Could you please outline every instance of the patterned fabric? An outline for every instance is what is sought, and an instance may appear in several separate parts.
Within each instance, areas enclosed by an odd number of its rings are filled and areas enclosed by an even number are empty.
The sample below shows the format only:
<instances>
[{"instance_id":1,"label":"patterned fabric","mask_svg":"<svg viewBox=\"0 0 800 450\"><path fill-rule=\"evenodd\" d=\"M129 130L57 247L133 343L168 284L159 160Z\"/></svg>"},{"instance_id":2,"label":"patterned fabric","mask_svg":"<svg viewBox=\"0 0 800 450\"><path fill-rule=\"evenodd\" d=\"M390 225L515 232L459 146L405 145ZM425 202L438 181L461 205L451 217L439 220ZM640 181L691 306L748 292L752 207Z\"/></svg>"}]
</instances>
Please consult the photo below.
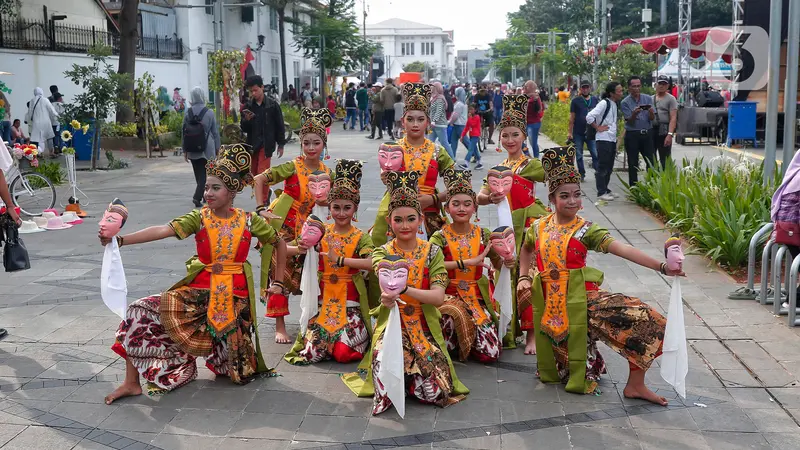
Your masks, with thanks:
<instances>
[{"instance_id":1,"label":"patterned fabric","mask_svg":"<svg viewBox=\"0 0 800 450\"><path fill-rule=\"evenodd\" d=\"M310 364L320 362L331 358L340 363L347 363L361 360L366 352L369 344L369 334L359 307L353 306L346 309L347 322L344 328L336 335L335 339L331 339L332 335L326 332L319 326L309 326L304 337L305 346L299 354ZM318 317L311 319L311 322L318 322Z\"/></svg>"},{"instance_id":2,"label":"patterned fabric","mask_svg":"<svg viewBox=\"0 0 800 450\"><path fill-rule=\"evenodd\" d=\"M797 207L800 203L800 191L796 192L782 194L779 208L776 215L775 221L796 223L800 223L800 208Z\"/></svg>"},{"instance_id":3,"label":"patterned fabric","mask_svg":"<svg viewBox=\"0 0 800 450\"><path fill-rule=\"evenodd\" d=\"M314 109L304 107L301 111L301 128L299 134L301 141L306 134L315 134L319 136L325 145L327 144L327 128L331 126L332 122L332 119L329 111L325 109L314 110Z\"/></svg>"},{"instance_id":4,"label":"patterned fabric","mask_svg":"<svg viewBox=\"0 0 800 450\"><path fill-rule=\"evenodd\" d=\"M477 282L482 276L482 266L475 266L462 269L456 269L449 272L450 283L448 287L448 294L457 295L464 303L477 326L485 325L493 319L484 311L485 303L477 286ZM479 255L486 248L483 239L483 230L476 225L472 225L468 233L463 235L453 232L452 225L447 224L442 228L441 234L447 247L446 259L451 261L466 260Z\"/></svg>"},{"instance_id":5,"label":"patterned fabric","mask_svg":"<svg viewBox=\"0 0 800 450\"><path fill-rule=\"evenodd\" d=\"M362 175L362 170L363 162L356 160L339 159L337 163L335 174L328 196L329 204L335 200L347 200L352 201L357 207L360 202L360 190Z\"/></svg>"},{"instance_id":6,"label":"patterned fabric","mask_svg":"<svg viewBox=\"0 0 800 450\"><path fill-rule=\"evenodd\" d=\"M576 150L573 145L568 147L559 147L547 149L542 153L542 165L545 171L550 194L554 193L559 187L565 184L580 184L582 178L574 166Z\"/></svg>"},{"instance_id":7,"label":"patterned fabric","mask_svg":"<svg viewBox=\"0 0 800 450\"><path fill-rule=\"evenodd\" d=\"M219 218L208 208L203 208L201 212L203 225L207 232L212 253L213 264L206 266L205 270L211 273L211 298L208 307L208 321L212 334L222 337L233 330L235 325L235 317L233 305L233 275L243 273L242 264L234 262L246 224L246 216L241 209L234 209L230 217L226 219Z\"/></svg>"},{"instance_id":8,"label":"patterned fabric","mask_svg":"<svg viewBox=\"0 0 800 450\"><path fill-rule=\"evenodd\" d=\"M514 127L519 129L523 134L527 136L526 132L527 126L527 110L529 98L523 94L507 94L502 97L503 111L501 120L497 128L501 130L507 127Z\"/></svg>"},{"instance_id":9,"label":"patterned fabric","mask_svg":"<svg viewBox=\"0 0 800 450\"><path fill-rule=\"evenodd\" d=\"M346 234L336 234L334 223L326 226L325 234L320 244L320 265L321 305L318 316L315 322L323 331L334 339L347 323L346 301L351 300L358 301L357 295L349 294L354 291L352 276L358 271L348 267L339 266L326 257L331 250L336 254L348 258L357 257L357 248L364 233L352 225L350 229Z\"/></svg>"},{"instance_id":10,"label":"patterned fabric","mask_svg":"<svg viewBox=\"0 0 800 450\"><path fill-rule=\"evenodd\" d=\"M474 329L474 338L469 342L470 347L469 356L481 363L489 363L497 361L501 352L501 344L496 325L492 322L476 327L467 314L467 318ZM452 352L458 351L459 355L463 354L462 343L467 342L459 332L466 322L460 317L450 315L442 311L442 329L447 345L448 351ZM460 361L466 361L466 356Z\"/></svg>"},{"instance_id":11,"label":"patterned fabric","mask_svg":"<svg viewBox=\"0 0 800 450\"><path fill-rule=\"evenodd\" d=\"M430 85L425 83L413 83L407 82L402 85L402 98L403 96L405 106L404 111L406 112L414 110L424 112L427 116L429 107L430 100L432 93L432 89Z\"/></svg>"},{"instance_id":12,"label":"patterned fabric","mask_svg":"<svg viewBox=\"0 0 800 450\"><path fill-rule=\"evenodd\" d=\"M449 168L442 172L445 181L445 185L447 192L446 202L449 202L454 195L461 194L469 195L475 203L477 209L477 205L476 194L472 188L471 171L468 170Z\"/></svg>"},{"instance_id":13,"label":"patterned fabric","mask_svg":"<svg viewBox=\"0 0 800 450\"><path fill-rule=\"evenodd\" d=\"M206 167L207 175L219 178L225 185L227 189L233 192L240 192L247 186L252 184L253 178L250 172L252 157L250 153L244 145L241 144L223 145L216 160L207 162Z\"/></svg>"},{"instance_id":14,"label":"patterned fabric","mask_svg":"<svg viewBox=\"0 0 800 450\"><path fill-rule=\"evenodd\" d=\"M410 207L421 213L421 207L418 198L418 186L419 174L414 171L403 172L397 171L392 172L386 172L384 177L390 198L388 211L391 216L392 210L403 207Z\"/></svg>"}]
</instances>

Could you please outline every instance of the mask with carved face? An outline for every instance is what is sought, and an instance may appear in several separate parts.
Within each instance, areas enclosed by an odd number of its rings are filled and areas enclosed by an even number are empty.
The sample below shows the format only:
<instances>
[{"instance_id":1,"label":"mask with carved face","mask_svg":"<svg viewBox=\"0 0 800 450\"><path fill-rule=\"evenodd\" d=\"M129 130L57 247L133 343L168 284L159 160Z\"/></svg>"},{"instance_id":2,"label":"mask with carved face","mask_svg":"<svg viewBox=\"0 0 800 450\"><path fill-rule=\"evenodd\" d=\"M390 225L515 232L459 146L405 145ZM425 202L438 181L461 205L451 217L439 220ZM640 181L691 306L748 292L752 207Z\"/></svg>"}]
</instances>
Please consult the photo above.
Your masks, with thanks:
<instances>
[{"instance_id":1,"label":"mask with carved face","mask_svg":"<svg viewBox=\"0 0 800 450\"><path fill-rule=\"evenodd\" d=\"M683 241L676 235L674 235L668 239L665 244L665 254L667 266L668 269L673 271L682 270L682 265L685 258L681 245Z\"/></svg>"},{"instance_id":2,"label":"mask with carved face","mask_svg":"<svg viewBox=\"0 0 800 450\"><path fill-rule=\"evenodd\" d=\"M99 228L100 236L104 238L111 238L117 235L126 222L128 215L128 211L122 201L117 198L113 200L104 213L100 222L99 223Z\"/></svg>"},{"instance_id":3,"label":"mask with carved face","mask_svg":"<svg viewBox=\"0 0 800 450\"><path fill-rule=\"evenodd\" d=\"M305 247L310 248L316 246L322 239L325 233L324 223L315 215L310 215L302 226L299 238L299 242L303 244Z\"/></svg>"},{"instance_id":4,"label":"mask with carved face","mask_svg":"<svg viewBox=\"0 0 800 450\"><path fill-rule=\"evenodd\" d=\"M515 237L513 229L506 226L502 226L493 231L490 236L490 244L495 252L504 260L515 259Z\"/></svg>"},{"instance_id":5,"label":"mask with carved face","mask_svg":"<svg viewBox=\"0 0 800 450\"><path fill-rule=\"evenodd\" d=\"M331 188L331 179L329 173L322 171L316 171L308 176L308 188L311 195L315 201L325 201Z\"/></svg>"},{"instance_id":6,"label":"mask with carved face","mask_svg":"<svg viewBox=\"0 0 800 450\"><path fill-rule=\"evenodd\" d=\"M382 172L391 171L400 171L403 169L404 161L404 155L402 146L394 142L388 142L380 145L378 152L378 159Z\"/></svg>"},{"instance_id":7,"label":"mask with carved face","mask_svg":"<svg viewBox=\"0 0 800 450\"><path fill-rule=\"evenodd\" d=\"M389 255L377 265L377 271L380 287L383 292L390 295L397 295L406 288L409 274L409 266L406 260L394 255Z\"/></svg>"},{"instance_id":8,"label":"mask with carved face","mask_svg":"<svg viewBox=\"0 0 800 450\"><path fill-rule=\"evenodd\" d=\"M487 183L492 194L500 194L504 196L508 195L511 189L513 181L513 173L511 169L504 166L495 166L488 171L487 176Z\"/></svg>"}]
</instances>

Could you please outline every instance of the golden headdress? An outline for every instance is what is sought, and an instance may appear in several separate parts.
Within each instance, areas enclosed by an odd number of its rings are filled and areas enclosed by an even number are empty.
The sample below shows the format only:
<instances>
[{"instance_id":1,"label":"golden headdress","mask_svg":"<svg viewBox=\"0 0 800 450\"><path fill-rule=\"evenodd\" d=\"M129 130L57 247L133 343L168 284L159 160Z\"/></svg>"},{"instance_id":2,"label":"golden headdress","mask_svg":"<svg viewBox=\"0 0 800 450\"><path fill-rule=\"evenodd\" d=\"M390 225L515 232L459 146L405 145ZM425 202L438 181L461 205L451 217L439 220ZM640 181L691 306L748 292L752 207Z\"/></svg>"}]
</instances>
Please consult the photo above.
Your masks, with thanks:
<instances>
[{"instance_id":1,"label":"golden headdress","mask_svg":"<svg viewBox=\"0 0 800 450\"><path fill-rule=\"evenodd\" d=\"M547 149L542 153L541 161L546 174L546 178L549 188L549 193L554 193L562 184L580 184L581 178L574 164L576 152L575 147L572 146L568 147L559 147Z\"/></svg>"},{"instance_id":2,"label":"golden headdress","mask_svg":"<svg viewBox=\"0 0 800 450\"><path fill-rule=\"evenodd\" d=\"M328 194L328 202L330 203L335 200L347 200L352 201L357 207L360 202L360 189L363 163L359 160L343 159L339 159L337 163L331 188Z\"/></svg>"},{"instance_id":3,"label":"golden headdress","mask_svg":"<svg viewBox=\"0 0 800 450\"><path fill-rule=\"evenodd\" d=\"M517 127L525 135L527 135L526 131L527 125L527 113L528 97L523 94L507 94L502 97L503 109L502 118L497 128L501 130L506 127Z\"/></svg>"},{"instance_id":4,"label":"golden headdress","mask_svg":"<svg viewBox=\"0 0 800 450\"><path fill-rule=\"evenodd\" d=\"M239 193L247 186L252 184L253 178L250 172L252 157L246 147L241 144L233 144L231 145L223 145L217 158L207 163L206 168L207 175L216 177L221 180L228 190Z\"/></svg>"},{"instance_id":5,"label":"golden headdress","mask_svg":"<svg viewBox=\"0 0 800 450\"><path fill-rule=\"evenodd\" d=\"M411 110L423 111L427 116L431 96L432 94L432 89L429 84L421 83L412 83L408 82L402 85L402 94L405 107L404 108L404 112L413 111Z\"/></svg>"},{"instance_id":6,"label":"golden headdress","mask_svg":"<svg viewBox=\"0 0 800 450\"><path fill-rule=\"evenodd\" d=\"M122 219L122 223L121 226L125 226L124 225L128 217L128 209L124 204L119 198L115 198L109 205L106 210L107 212L116 213L120 215Z\"/></svg>"},{"instance_id":7,"label":"golden headdress","mask_svg":"<svg viewBox=\"0 0 800 450\"><path fill-rule=\"evenodd\" d=\"M316 110L308 108L302 108L300 117L301 121L301 128L299 132L300 139L302 140L305 134L312 133L318 135L322 140L327 147L327 127L330 127L332 123L332 119L330 113L327 109L320 109Z\"/></svg>"},{"instance_id":8,"label":"golden headdress","mask_svg":"<svg viewBox=\"0 0 800 450\"><path fill-rule=\"evenodd\" d=\"M390 198L388 209L390 215L395 208L406 207L410 207L421 213L421 206L418 199L418 186L419 174L415 171L406 172L402 171L392 171L386 173L384 179Z\"/></svg>"},{"instance_id":9,"label":"golden headdress","mask_svg":"<svg viewBox=\"0 0 800 450\"><path fill-rule=\"evenodd\" d=\"M466 194L470 196L475 203L476 201L476 194L472 188L471 175L471 171L467 170L448 168L443 173L444 181L447 191L446 198L446 202L449 202L452 197L458 194Z\"/></svg>"}]
</instances>

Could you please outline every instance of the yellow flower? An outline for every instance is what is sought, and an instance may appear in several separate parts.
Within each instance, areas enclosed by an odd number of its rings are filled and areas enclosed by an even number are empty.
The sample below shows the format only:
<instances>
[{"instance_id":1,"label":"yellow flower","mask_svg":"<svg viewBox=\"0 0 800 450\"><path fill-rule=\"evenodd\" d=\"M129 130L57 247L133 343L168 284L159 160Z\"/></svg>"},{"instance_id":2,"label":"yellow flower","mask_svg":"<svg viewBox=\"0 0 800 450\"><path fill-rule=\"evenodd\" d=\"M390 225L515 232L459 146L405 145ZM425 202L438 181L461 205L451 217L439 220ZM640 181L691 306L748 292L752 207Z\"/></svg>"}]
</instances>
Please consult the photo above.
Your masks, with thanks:
<instances>
[{"instance_id":1,"label":"yellow flower","mask_svg":"<svg viewBox=\"0 0 800 450\"><path fill-rule=\"evenodd\" d=\"M87 134L89 129L89 125L87 124L82 127L83 134Z\"/></svg>"},{"instance_id":2,"label":"yellow flower","mask_svg":"<svg viewBox=\"0 0 800 450\"><path fill-rule=\"evenodd\" d=\"M61 134L61 139L64 141L69 141L71 140L73 136L72 135L68 130L64 130Z\"/></svg>"},{"instance_id":3,"label":"yellow flower","mask_svg":"<svg viewBox=\"0 0 800 450\"><path fill-rule=\"evenodd\" d=\"M81 128L81 123L74 119L70 122L71 127L72 125L73 129L76 129Z\"/></svg>"}]
</instances>

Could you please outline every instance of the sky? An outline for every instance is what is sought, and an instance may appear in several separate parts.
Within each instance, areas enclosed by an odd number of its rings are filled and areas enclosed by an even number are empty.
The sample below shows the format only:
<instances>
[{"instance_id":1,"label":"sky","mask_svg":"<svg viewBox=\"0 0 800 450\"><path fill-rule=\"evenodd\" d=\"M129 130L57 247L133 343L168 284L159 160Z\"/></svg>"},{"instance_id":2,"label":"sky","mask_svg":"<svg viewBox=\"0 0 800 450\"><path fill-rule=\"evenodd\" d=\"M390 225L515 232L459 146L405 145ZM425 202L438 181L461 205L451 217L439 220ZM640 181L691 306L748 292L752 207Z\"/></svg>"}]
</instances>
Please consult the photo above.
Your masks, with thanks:
<instances>
[{"instance_id":1,"label":"sky","mask_svg":"<svg viewBox=\"0 0 800 450\"><path fill-rule=\"evenodd\" d=\"M366 1L367 11L367 24L376 23L393 18L397 18L440 27L444 30L454 30L454 42L457 50L465 50L475 48L488 48L488 44L504 37L507 26L506 17L507 13L517 10L524 0L491 0L484 2L472 0L356 0L355 9L361 22L362 1Z\"/></svg>"}]
</instances>

